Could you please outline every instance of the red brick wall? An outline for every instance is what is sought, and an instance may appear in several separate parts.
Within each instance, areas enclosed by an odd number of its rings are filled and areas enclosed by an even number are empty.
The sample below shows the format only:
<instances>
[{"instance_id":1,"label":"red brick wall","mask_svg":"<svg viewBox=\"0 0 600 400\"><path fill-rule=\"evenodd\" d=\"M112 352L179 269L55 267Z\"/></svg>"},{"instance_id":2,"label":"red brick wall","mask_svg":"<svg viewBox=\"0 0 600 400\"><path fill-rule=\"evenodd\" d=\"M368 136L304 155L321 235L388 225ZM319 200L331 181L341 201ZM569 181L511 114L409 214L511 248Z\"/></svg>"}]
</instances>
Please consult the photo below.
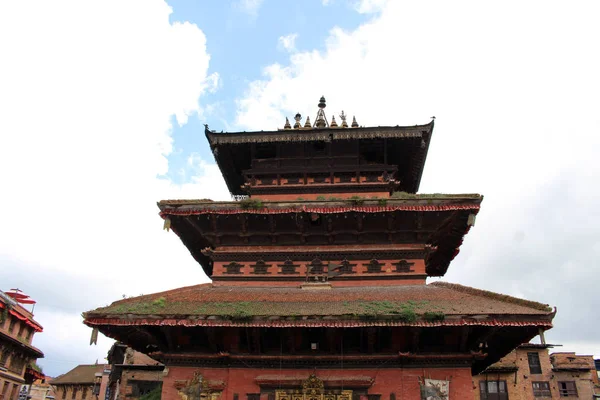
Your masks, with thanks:
<instances>
[{"instance_id":1,"label":"red brick wall","mask_svg":"<svg viewBox=\"0 0 600 400\"><path fill-rule=\"evenodd\" d=\"M434 379L450 379L450 399L473 400L472 379L470 368L424 368L402 369L361 369L339 370L330 369L316 370L265 369L213 368L168 367L168 372L163 379L162 400L180 400L181 398L175 386L176 381L192 379L194 372L200 372L206 380L222 380L226 383L221 399L233 400L233 394L237 392L240 400L246 400L246 393L260 393L260 388L255 382L256 376L265 375L306 376L313 372L320 378L325 378L329 376L341 377L362 376L369 376L375 378L374 383L368 391L369 394L382 394L381 400L389 399L390 394L394 393L397 400L416 400L420 398L419 378L423 376Z\"/></svg>"}]
</instances>

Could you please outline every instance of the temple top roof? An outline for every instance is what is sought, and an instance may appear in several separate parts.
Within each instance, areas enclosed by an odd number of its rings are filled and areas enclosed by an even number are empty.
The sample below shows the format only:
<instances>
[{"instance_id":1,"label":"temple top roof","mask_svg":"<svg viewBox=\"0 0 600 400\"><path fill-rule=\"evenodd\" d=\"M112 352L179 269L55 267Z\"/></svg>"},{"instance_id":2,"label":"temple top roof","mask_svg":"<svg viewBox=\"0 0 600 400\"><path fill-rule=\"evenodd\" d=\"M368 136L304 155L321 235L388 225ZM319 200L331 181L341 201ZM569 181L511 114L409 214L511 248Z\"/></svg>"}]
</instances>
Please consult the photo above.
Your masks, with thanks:
<instances>
[{"instance_id":1,"label":"temple top roof","mask_svg":"<svg viewBox=\"0 0 600 400\"><path fill-rule=\"evenodd\" d=\"M315 124L311 125L309 116L304 124L300 123L300 114L296 114L296 122L292 128L287 118L283 129L269 131L217 132L205 126L205 133L211 148L229 189L233 195L245 194L243 187L245 183L244 174L256 167L257 160L290 160L290 152L281 146L303 144L327 147L328 151L323 156L332 159L328 162L336 163L336 157L356 156L359 164L372 164L372 160L363 159L366 153L376 153L386 160L379 164L395 168L395 178L399 184L398 191L417 193L419 186L434 125L433 119L429 124L409 126L392 126L360 127L354 117L350 126L346 122L344 113L340 115L342 121L339 126L333 117L330 124L324 113L324 98L321 98ZM307 150L302 154L295 154L292 159L309 159L317 156ZM259 147L271 146L267 156L261 155ZM350 142L357 143L356 150L352 151L346 146ZM307 165L299 163L295 169L302 171Z\"/></svg>"}]
</instances>

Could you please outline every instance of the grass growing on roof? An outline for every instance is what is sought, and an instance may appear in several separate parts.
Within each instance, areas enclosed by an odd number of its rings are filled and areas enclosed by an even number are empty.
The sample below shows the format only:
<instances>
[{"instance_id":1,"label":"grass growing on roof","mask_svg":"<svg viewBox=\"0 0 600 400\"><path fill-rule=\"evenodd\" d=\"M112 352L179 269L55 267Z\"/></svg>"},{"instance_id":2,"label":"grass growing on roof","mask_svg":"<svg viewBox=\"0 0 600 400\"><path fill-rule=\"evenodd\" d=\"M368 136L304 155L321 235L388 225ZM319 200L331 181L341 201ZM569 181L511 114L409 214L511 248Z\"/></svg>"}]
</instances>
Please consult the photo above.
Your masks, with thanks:
<instances>
[{"instance_id":1,"label":"grass growing on roof","mask_svg":"<svg viewBox=\"0 0 600 400\"><path fill-rule=\"evenodd\" d=\"M247 198L249 199L244 199L238 202L239 206L243 209L260 209L264 207L262 201L255 199Z\"/></svg>"}]
</instances>

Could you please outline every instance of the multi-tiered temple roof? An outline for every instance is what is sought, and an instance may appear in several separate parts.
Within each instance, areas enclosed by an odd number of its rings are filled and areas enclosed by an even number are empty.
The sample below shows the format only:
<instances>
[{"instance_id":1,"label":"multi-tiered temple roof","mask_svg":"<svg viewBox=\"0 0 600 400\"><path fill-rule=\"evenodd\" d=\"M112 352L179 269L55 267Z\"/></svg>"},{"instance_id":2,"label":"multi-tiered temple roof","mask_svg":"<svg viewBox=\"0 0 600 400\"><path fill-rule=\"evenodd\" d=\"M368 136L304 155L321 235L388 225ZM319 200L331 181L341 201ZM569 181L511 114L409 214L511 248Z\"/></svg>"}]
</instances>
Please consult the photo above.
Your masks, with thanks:
<instances>
[{"instance_id":1,"label":"multi-tiered temple roof","mask_svg":"<svg viewBox=\"0 0 600 400\"><path fill-rule=\"evenodd\" d=\"M356 365L382 360L391 365L416 365L423 362L463 362L478 372L517 346L550 327L554 312L546 305L439 281L426 286L426 277L443 276L475 221L483 197L477 194L417 194L434 123L409 127L359 127L355 119L349 127L344 114L339 127L335 119L327 120L324 113L325 101L322 97L314 126L297 115L293 126L287 120L283 129L265 132L216 133L206 129L206 135L230 191L240 201L218 202L207 200L165 200L157 203L166 228L174 231L213 282L120 301L85 314L85 323L167 364L191 362L224 365L291 365L310 353L311 365L338 365L340 346L348 351L344 357L355 357ZM311 353L311 340L319 342L324 354Z\"/></svg>"}]
</instances>

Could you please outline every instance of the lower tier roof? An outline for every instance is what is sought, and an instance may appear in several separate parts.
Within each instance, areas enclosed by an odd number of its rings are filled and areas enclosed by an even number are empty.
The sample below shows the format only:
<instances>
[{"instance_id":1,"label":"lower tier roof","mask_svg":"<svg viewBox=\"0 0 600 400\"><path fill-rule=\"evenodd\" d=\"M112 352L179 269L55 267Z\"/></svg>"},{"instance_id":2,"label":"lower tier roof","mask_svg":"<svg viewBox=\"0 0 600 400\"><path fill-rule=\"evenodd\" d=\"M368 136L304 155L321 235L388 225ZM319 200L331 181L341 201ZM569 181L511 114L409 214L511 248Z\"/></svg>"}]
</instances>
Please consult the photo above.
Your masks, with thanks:
<instances>
[{"instance_id":1,"label":"lower tier roof","mask_svg":"<svg viewBox=\"0 0 600 400\"><path fill-rule=\"evenodd\" d=\"M275 327L312 326L387 326L494 325L550 327L554 312L548 305L450 283L436 282L428 285L405 285L385 287L370 286L322 288L312 287L236 287L205 284L181 288L169 291L122 300L84 314L85 322L88 326L133 325L225 326L271 326Z\"/></svg>"}]
</instances>

